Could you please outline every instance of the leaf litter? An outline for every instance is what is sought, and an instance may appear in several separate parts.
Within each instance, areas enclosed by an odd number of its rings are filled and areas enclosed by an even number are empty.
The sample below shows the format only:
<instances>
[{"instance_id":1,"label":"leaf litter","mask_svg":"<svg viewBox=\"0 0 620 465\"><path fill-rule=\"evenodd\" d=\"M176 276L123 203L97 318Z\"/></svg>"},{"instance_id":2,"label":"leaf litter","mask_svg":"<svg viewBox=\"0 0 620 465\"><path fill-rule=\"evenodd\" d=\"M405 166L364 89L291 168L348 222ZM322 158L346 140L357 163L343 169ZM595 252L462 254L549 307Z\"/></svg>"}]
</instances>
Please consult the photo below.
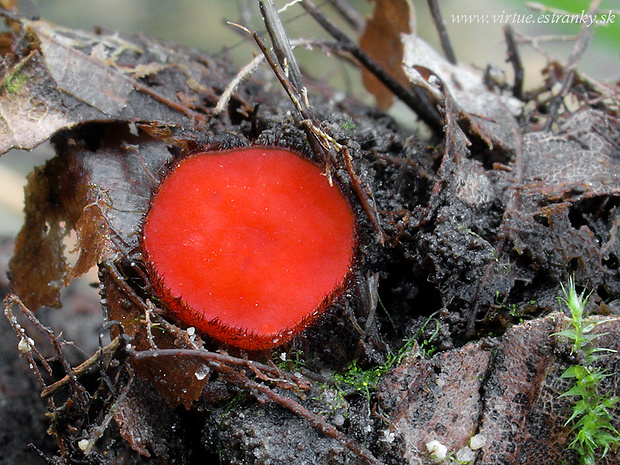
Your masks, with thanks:
<instances>
[{"instance_id":1,"label":"leaf litter","mask_svg":"<svg viewBox=\"0 0 620 465\"><path fill-rule=\"evenodd\" d=\"M0 110L1 149L31 148L51 138L57 156L28 177L25 220L10 263L10 295L5 302L8 316L21 312L35 325L28 331L45 335L63 375L43 375L46 357L25 351L47 397L58 450L49 453L70 464L87 454L96 463L107 463L106 456L156 457L163 462L189 463L218 452L224 462L279 463L394 463L427 461L423 445L432 437L458 451L476 431L493 438L515 422L522 428L507 441L487 441L479 453L483 463L518 463L543 447L533 430L553 432L565 421L563 413L547 418L538 408L563 404L548 391L561 372L562 355L548 338L558 320L556 296L569 275L593 292L591 302L604 314L620 296L618 273L618 219L620 140L617 89L578 75L568 82L559 63L550 64L546 82L522 101L484 86L479 75L446 61L413 35L402 37L403 49L390 48L392 62L400 63L410 82L381 80L394 95L404 91L421 120L429 122L431 137L400 126L374 109L349 102L335 103L317 89L288 80L286 53L267 59L291 101L261 72L241 83L234 65L219 58L139 36L128 37L70 30L46 23L5 15L24 32L11 37L12 49L5 49ZM225 352L206 336L176 325L153 293L141 262L138 234L152 194L173 159L201 148L222 149L252 144L283 145L300 149L321 164L348 193L358 215L361 247L355 282L326 318L281 351L285 361L299 353L304 361L290 372L277 367L268 354ZM91 376L68 366L64 354L70 342L44 328L32 311L62 304L61 289L96 265L99 270L100 294L111 342L86 364L98 368ZM380 364L410 337L430 338L428 318L434 319L436 356L419 360L414 353L379 384L378 397L348 393L337 406L321 393L330 382L327 372ZM352 49L329 24L322 23L348 53L373 70L371 49ZM560 81L565 97L579 101L576 111L551 105L545 96ZM404 2L378 2L379 13L404 10ZM71 231L78 233L75 251L67 250L62 239ZM447 421L448 405L461 405L459 421ZM291 441L279 442L269 432L276 423ZM325 21L310 0L301 2L317 21ZM368 90L387 106L374 84ZM11 316L12 327L21 336L19 322Z\"/></svg>"}]
</instances>

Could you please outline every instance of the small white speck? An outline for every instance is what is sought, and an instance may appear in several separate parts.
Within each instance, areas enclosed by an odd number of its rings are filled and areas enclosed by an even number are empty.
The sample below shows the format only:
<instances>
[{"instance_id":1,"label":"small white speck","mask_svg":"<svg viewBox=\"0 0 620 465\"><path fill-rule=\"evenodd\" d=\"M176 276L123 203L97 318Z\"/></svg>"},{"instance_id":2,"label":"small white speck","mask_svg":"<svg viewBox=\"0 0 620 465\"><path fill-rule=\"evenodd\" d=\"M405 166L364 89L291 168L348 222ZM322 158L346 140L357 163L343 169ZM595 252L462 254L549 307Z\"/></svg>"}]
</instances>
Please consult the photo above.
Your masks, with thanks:
<instances>
[{"instance_id":1,"label":"small white speck","mask_svg":"<svg viewBox=\"0 0 620 465\"><path fill-rule=\"evenodd\" d=\"M210 371L208 367L205 365L201 365L201 367L196 371L195 376L200 381L206 378Z\"/></svg>"},{"instance_id":2,"label":"small white speck","mask_svg":"<svg viewBox=\"0 0 620 465\"><path fill-rule=\"evenodd\" d=\"M91 444L89 440L87 439L83 439L78 442L78 446L87 456L90 451L91 445Z\"/></svg>"},{"instance_id":3,"label":"small white speck","mask_svg":"<svg viewBox=\"0 0 620 465\"><path fill-rule=\"evenodd\" d=\"M482 434L476 434L470 439L469 444L470 448L474 450L478 450L486 445L486 438L487 437Z\"/></svg>"},{"instance_id":4,"label":"small white speck","mask_svg":"<svg viewBox=\"0 0 620 465\"><path fill-rule=\"evenodd\" d=\"M433 440L427 443L426 442L426 447L432 458L439 460L444 460L447 455L447 447L441 443L437 440Z\"/></svg>"},{"instance_id":5,"label":"small white speck","mask_svg":"<svg viewBox=\"0 0 620 465\"><path fill-rule=\"evenodd\" d=\"M459 463L467 463L472 462L475 458L476 454L475 453L470 447L466 446L457 451L456 454L456 458Z\"/></svg>"},{"instance_id":6,"label":"small white speck","mask_svg":"<svg viewBox=\"0 0 620 465\"><path fill-rule=\"evenodd\" d=\"M29 353L31 350L31 346L34 345L34 341L30 338L28 338L25 336L20 339L20 340L18 344L18 350L22 353Z\"/></svg>"},{"instance_id":7,"label":"small white speck","mask_svg":"<svg viewBox=\"0 0 620 465\"><path fill-rule=\"evenodd\" d=\"M389 444L393 443L395 439L395 435L394 432L392 432L386 429L386 430L381 431L384 437L379 439L384 442Z\"/></svg>"},{"instance_id":8,"label":"small white speck","mask_svg":"<svg viewBox=\"0 0 620 465\"><path fill-rule=\"evenodd\" d=\"M340 426L344 425L345 421L346 421L345 417L341 413L337 413L334 417L333 422L335 426Z\"/></svg>"}]
</instances>

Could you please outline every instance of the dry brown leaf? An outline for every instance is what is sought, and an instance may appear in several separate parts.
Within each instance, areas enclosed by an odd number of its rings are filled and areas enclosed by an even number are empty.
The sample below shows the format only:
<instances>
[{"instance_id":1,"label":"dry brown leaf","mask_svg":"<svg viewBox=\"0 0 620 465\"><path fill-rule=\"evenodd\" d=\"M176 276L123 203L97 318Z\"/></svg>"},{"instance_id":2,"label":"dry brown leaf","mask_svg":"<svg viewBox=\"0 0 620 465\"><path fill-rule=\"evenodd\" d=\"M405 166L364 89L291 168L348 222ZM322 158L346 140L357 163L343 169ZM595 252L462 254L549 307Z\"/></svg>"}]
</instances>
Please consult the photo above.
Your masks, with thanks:
<instances>
[{"instance_id":1,"label":"dry brown leaf","mask_svg":"<svg viewBox=\"0 0 620 465\"><path fill-rule=\"evenodd\" d=\"M499 152L509 153L503 158L508 159L516 149L515 135L518 131L515 118L521 110L522 102L508 94L488 89L483 82L482 76L462 64L453 64L448 61L429 44L414 34L409 34L402 37L402 42L404 49L404 69L410 81L409 85L425 89L431 98L440 106L443 97L436 83L438 77L443 84L442 90L450 94L454 101L462 119L459 123L468 135L481 140L491 149L495 149L497 157Z\"/></svg>"},{"instance_id":2,"label":"dry brown leaf","mask_svg":"<svg viewBox=\"0 0 620 465\"><path fill-rule=\"evenodd\" d=\"M1 7L13 13L18 13L19 11L19 6L17 0L0 0L0 7Z\"/></svg>"},{"instance_id":3,"label":"dry brown leaf","mask_svg":"<svg viewBox=\"0 0 620 465\"><path fill-rule=\"evenodd\" d=\"M156 456L161 458L164 463L173 463L177 451L181 446L175 438L175 430L178 426L179 421L178 414L170 409L159 395L148 382L136 376L133 389L129 391L126 396L119 400L114 418L119 426L121 435L131 446L137 452L146 457Z\"/></svg>"},{"instance_id":4,"label":"dry brown leaf","mask_svg":"<svg viewBox=\"0 0 620 465\"><path fill-rule=\"evenodd\" d=\"M441 353L429 360L419 360L401 365L382 381L379 390L379 404L390 417L391 429L404 440L405 446L404 456L413 463L430 440L438 440L452 454L466 447L474 433L485 440L477 453L476 463L486 464L509 463L558 463L569 458L565 424L570 412L568 397L558 396L558 385L564 382L559 376L566 368L562 346L551 336L563 323L563 315L555 313L546 318L534 320L513 327L497 342L486 340L470 343L460 348ZM618 347L618 337L620 322L617 317L598 320L603 323L594 332L603 333L597 343L601 346L615 351ZM610 357L604 360L612 368L617 361ZM617 394L618 385L612 388L610 395Z\"/></svg>"},{"instance_id":5,"label":"dry brown leaf","mask_svg":"<svg viewBox=\"0 0 620 465\"><path fill-rule=\"evenodd\" d=\"M230 63L220 60L216 62L206 55L199 56L181 47L162 44L142 36L122 37L117 34L98 34L85 31L67 29L42 20L33 21L21 19L14 21L16 34L0 34L0 59L5 65L0 71L0 154L14 148L31 149L50 138L54 133L91 121L151 121L169 124L195 125L203 116L186 104L200 103L200 109L217 104L218 96L213 87L224 88L236 70ZM12 41L21 34L30 39L16 42L17 49L13 50ZM158 84L152 87L149 80L155 80Z\"/></svg>"},{"instance_id":6,"label":"dry brown leaf","mask_svg":"<svg viewBox=\"0 0 620 465\"><path fill-rule=\"evenodd\" d=\"M60 293L66 272L66 262L63 252L63 238L67 232L61 225L65 219L63 213L59 212L58 204L52 200L58 197L53 187L53 181L47 177L48 171L44 168L37 168L28 177L28 185L25 190L25 224L15 242L15 251L10 263L11 290L19 295L27 307L35 310L44 305L60 307Z\"/></svg>"},{"instance_id":7,"label":"dry brown leaf","mask_svg":"<svg viewBox=\"0 0 620 465\"><path fill-rule=\"evenodd\" d=\"M376 6L372 16L368 20L364 31L359 40L359 46L395 79L402 84L407 84L409 80L402 66L404 50L400 35L413 33L414 8L410 0L376 0ZM382 84L375 76L363 68L362 73L363 83L367 90L375 96L378 108L385 110L391 106L394 100L394 94Z\"/></svg>"},{"instance_id":8,"label":"dry brown leaf","mask_svg":"<svg viewBox=\"0 0 620 465\"><path fill-rule=\"evenodd\" d=\"M43 167L35 170L28 178L25 207L25 223L16 240L15 251L10 263L12 289L21 296L26 306L35 310L45 305L60 306L60 290L73 279L115 253L111 240L113 234L106 210L107 204L99 199L99 188L95 178L94 182L77 158L66 160L56 157ZM74 250L67 250L65 243L72 229L77 234L77 245ZM76 263L71 267L72 256L76 257Z\"/></svg>"}]
</instances>

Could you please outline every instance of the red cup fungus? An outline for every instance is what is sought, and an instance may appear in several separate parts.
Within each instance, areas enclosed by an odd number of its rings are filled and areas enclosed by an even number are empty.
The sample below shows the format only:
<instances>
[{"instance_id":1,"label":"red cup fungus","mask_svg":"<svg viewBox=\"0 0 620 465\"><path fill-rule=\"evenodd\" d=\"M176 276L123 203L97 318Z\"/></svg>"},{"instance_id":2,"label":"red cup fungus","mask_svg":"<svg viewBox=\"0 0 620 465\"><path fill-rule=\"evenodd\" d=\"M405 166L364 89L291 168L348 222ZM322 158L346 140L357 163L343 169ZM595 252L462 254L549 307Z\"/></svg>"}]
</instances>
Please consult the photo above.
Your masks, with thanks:
<instances>
[{"instance_id":1,"label":"red cup fungus","mask_svg":"<svg viewBox=\"0 0 620 465\"><path fill-rule=\"evenodd\" d=\"M356 239L355 217L348 202L337 187L330 184L317 165L288 149L268 147L250 147L229 150L198 153L180 161L163 180L153 198L144 222L141 240L150 275L156 291L179 320L224 343L247 350L263 350L283 344L307 327L346 286L355 255Z\"/></svg>"}]
</instances>

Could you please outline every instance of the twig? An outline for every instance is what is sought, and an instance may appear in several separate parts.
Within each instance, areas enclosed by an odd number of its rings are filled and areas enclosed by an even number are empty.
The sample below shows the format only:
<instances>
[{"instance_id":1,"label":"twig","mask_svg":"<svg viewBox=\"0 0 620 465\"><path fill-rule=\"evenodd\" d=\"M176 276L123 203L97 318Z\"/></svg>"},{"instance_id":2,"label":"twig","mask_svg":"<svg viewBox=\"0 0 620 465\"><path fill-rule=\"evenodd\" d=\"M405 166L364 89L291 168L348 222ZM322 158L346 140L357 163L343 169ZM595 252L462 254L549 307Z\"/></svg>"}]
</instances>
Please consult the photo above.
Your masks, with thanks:
<instances>
[{"instance_id":1,"label":"twig","mask_svg":"<svg viewBox=\"0 0 620 465\"><path fill-rule=\"evenodd\" d=\"M320 157L324 163L326 168L328 177L331 184L330 166L330 162L333 157L328 156L331 151L328 144L324 143L330 138L317 125L309 112L309 105L305 88L300 92L283 73L281 69L275 61L271 52L267 47L261 35L257 32L253 32L252 35L280 83L287 93L293 104L303 119L301 123L307 136L309 144L316 155Z\"/></svg>"},{"instance_id":2,"label":"twig","mask_svg":"<svg viewBox=\"0 0 620 465\"><path fill-rule=\"evenodd\" d=\"M117 267L115 262L111 260L105 260L100 266L100 270L106 270L110 275L114 281L131 301L140 308L146 308L146 304L142 300L128 284Z\"/></svg>"},{"instance_id":3,"label":"twig","mask_svg":"<svg viewBox=\"0 0 620 465\"><path fill-rule=\"evenodd\" d=\"M266 381L272 382L283 388L288 388L292 387L296 390L300 389L307 392L311 387L309 382L288 373L274 366L270 366L256 361L235 357L225 354L213 352L203 349L158 349L137 351L134 349L127 349L131 356L138 360L142 359L167 356L196 358L204 360L215 371L219 372L223 366L247 368L257 374L261 372L260 378Z\"/></svg>"},{"instance_id":4,"label":"twig","mask_svg":"<svg viewBox=\"0 0 620 465\"><path fill-rule=\"evenodd\" d=\"M508 60L512 65L514 73L513 96L516 98L521 100L523 96L523 89L524 71L516 43L513 29L508 25L504 27L504 34L508 50Z\"/></svg>"},{"instance_id":5,"label":"twig","mask_svg":"<svg viewBox=\"0 0 620 465\"><path fill-rule=\"evenodd\" d=\"M251 369L255 374L257 370L270 375L273 382L277 382L280 387L306 390L310 389L310 384L305 380L289 374L276 367L250 360L233 357L229 355L211 352L202 348L202 342L192 337L185 331L157 315L156 309L150 301L144 302L125 281L113 264L105 263L102 268L108 271L116 284L120 286L127 296L138 308L142 309L149 315L147 324L153 324L153 320L166 332L174 336L175 340L182 342L191 349L154 349L141 351L137 359L151 357L155 354L187 356L189 354L201 358L206 358L214 364L238 366Z\"/></svg>"},{"instance_id":6,"label":"twig","mask_svg":"<svg viewBox=\"0 0 620 465\"><path fill-rule=\"evenodd\" d=\"M330 424L321 416L310 411L291 398L280 394L264 384L249 379L244 372L235 370L231 364L243 365L253 370L262 364L248 360L244 360L203 350L166 349L151 351L137 351L129 348L129 354L135 359L141 359L167 356L201 358L214 370L234 384L242 388L247 392L258 399L265 398L283 407L308 421L312 426L328 436L338 441L354 453L362 458L368 463L378 465L382 463L367 450L362 447L354 440L350 438Z\"/></svg>"},{"instance_id":7,"label":"twig","mask_svg":"<svg viewBox=\"0 0 620 465\"><path fill-rule=\"evenodd\" d=\"M255 57L237 73L237 74L230 82L220 97L214 111L215 114L219 114L224 111L233 94L238 88L242 81L252 75L261 63L265 61L266 56L263 54ZM341 47L336 43L310 39L299 39L291 41L291 45L294 49L297 46L303 46L308 48L317 47L325 48L337 52L342 51ZM247 28L235 23L230 22L227 24L233 26L237 29L240 29L249 34L253 34Z\"/></svg>"},{"instance_id":8,"label":"twig","mask_svg":"<svg viewBox=\"0 0 620 465\"><path fill-rule=\"evenodd\" d=\"M120 395L109 408L108 411L100 424L93 428L88 439L83 439L78 442L78 447L83 451L84 455L88 456L98 440L102 437L118 410L119 406L125 399L130 391L131 385L133 384L134 376L132 372L130 378L124 387Z\"/></svg>"},{"instance_id":9,"label":"twig","mask_svg":"<svg viewBox=\"0 0 620 465\"><path fill-rule=\"evenodd\" d=\"M552 34L547 34L535 36L529 36L523 35L518 31L513 29L513 34L518 45L524 44L525 45L529 45L548 60L554 59L546 50L544 50L540 44L542 42L572 42L577 40L578 35Z\"/></svg>"},{"instance_id":10,"label":"twig","mask_svg":"<svg viewBox=\"0 0 620 465\"><path fill-rule=\"evenodd\" d=\"M157 347L154 340L152 329L153 324L152 323L152 317L155 313L156 308L150 300L146 300L146 307L144 308L145 316L147 339L149 346L153 349Z\"/></svg>"},{"instance_id":11,"label":"twig","mask_svg":"<svg viewBox=\"0 0 620 465\"><path fill-rule=\"evenodd\" d=\"M176 102L162 95L136 80L132 78L132 83L136 90L148 95L163 104L176 111L185 115L191 119L198 121L200 121L206 117L203 114L196 112L183 103Z\"/></svg>"},{"instance_id":12,"label":"twig","mask_svg":"<svg viewBox=\"0 0 620 465\"><path fill-rule=\"evenodd\" d=\"M281 72L259 34L255 32L253 35L259 47L265 56L279 80L303 118L302 124L307 135L314 152L321 155L326 165L327 174L331 184L330 163L335 164L335 158L332 152L332 147L343 153L343 157L353 188L379 237L381 244L385 245L385 235L378 221L376 214L376 209L372 208L368 197L362 188L361 183L355 173L351 163L350 155L348 148L344 147L319 128L310 114L308 104L304 104L305 94L302 98L286 77Z\"/></svg>"},{"instance_id":13,"label":"twig","mask_svg":"<svg viewBox=\"0 0 620 465\"><path fill-rule=\"evenodd\" d=\"M432 129L437 132L443 131L443 121L437 109L432 106L429 102L424 91L416 87L405 88L393 78L382 68L367 54L329 20L316 6L311 0L302 0L302 5L311 16L331 35L341 44L342 48L352 54L359 62L363 66L369 71L411 109Z\"/></svg>"},{"instance_id":14,"label":"twig","mask_svg":"<svg viewBox=\"0 0 620 465\"><path fill-rule=\"evenodd\" d=\"M107 345L97 350L94 354L81 364L71 370L73 375L76 377L81 376L93 367L97 365L103 357L112 355L117 350L121 342L121 337L117 337ZM71 379L67 373L62 379L57 381L43 389L40 395L45 399L53 395L64 386L69 383Z\"/></svg>"},{"instance_id":15,"label":"twig","mask_svg":"<svg viewBox=\"0 0 620 465\"><path fill-rule=\"evenodd\" d=\"M32 352L36 355L49 375L53 374L49 364L35 346L33 340L29 338L24 329L19 323L16 316L12 313L12 306L22 301L17 296L9 294L4 300L4 312L6 317L19 339L18 347L21 353L25 354L28 359L30 366L36 377L42 390L45 388L46 384L34 358ZM49 399L48 402L51 409L54 410L55 406L52 399Z\"/></svg>"},{"instance_id":16,"label":"twig","mask_svg":"<svg viewBox=\"0 0 620 465\"><path fill-rule=\"evenodd\" d=\"M366 21L360 13L346 0L330 0L331 5L336 9L346 23L353 28L356 32L361 33L364 29Z\"/></svg>"},{"instance_id":17,"label":"twig","mask_svg":"<svg viewBox=\"0 0 620 465\"><path fill-rule=\"evenodd\" d=\"M310 107L307 98L306 88L303 88L301 92L294 86L275 61L271 52L267 47L261 35L257 32L253 32L252 35L280 83L287 93L293 104L303 119L301 123L307 136L309 144L316 155L324 162L327 171L327 175L331 185L330 164L334 159L331 146L335 147L337 150L341 150L341 145L335 142L329 135L322 131L309 111Z\"/></svg>"},{"instance_id":18,"label":"twig","mask_svg":"<svg viewBox=\"0 0 620 465\"><path fill-rule=\"evenodd\" d=\"M296 88L287 76L282 71L282 69L274 59L273 55L265 43L265 42L260 33L256 32L252 32L248 30L247 32L251 34L273 71L296 108L299 112L304 120L311 120L311 116L307 111L309 107L305 94L302 91L306 89L300 89Z\"/></svg>"},{"instance_id":19,"label":"twig","mask_svg":"<svg viewBox=\"0 0 620 465\"><path fill-rule=\"evenodd\" d=\"M343 156L349 177L351 178L353 187L366 213L379 237L382 246L385 244L386 235L379 222L377 211L373 204L371 207L370 199L367 194L362 188L361 183L354 170L349 149L345 146L343 149Z\"/></svg>"},{"instance_id":20,"label":"twig","mask_svg":"<svg viewBox=\"0 0 620 465\"><path fill-rule=\"evenodd\" d=\"M362 447L354 440L350 438L330 424L326 422L323 417L310 411L297 402L290 398L281 395L264 385L251 380L237 373L233 372L231 376L236 377L240 385L248 392L257 392L265 396L270 400L294 413L308 421L312 426L320 431L324 434L338 441L354 453L365 460L367 463L378 465L383 464L367 449Z\"/></svg>"},{"instance_id":21,"label":"twig","mask_svg":"<svg viewBox=\"0 0 620 465\"><path fill-rule=\"evenodd\" d=\"M298 92L303 92L303 84L300 70L287 35L272 0L259 0L260 9L262 14L267 31L271 39L277 59L284 72Z\"/></svg>"},{"instance_id":22,"label":"twig","mask_svg":"<svg viewBox=\"0 0 620 465\"><path fill-rule=\"evenodd\" d=\"M69 379L69 381L73 388L78 400L84 404L88 401L88 396L83 386L78 382L76 377L73 372L72 368L64 356L61 344L56 336L51 329L43 325L26 305L21 300L18 296L12 294L5 297L5 315L13 317L10 307L17 304L22 312L35 326L40 332L46 335L56 354L56 358L62 366ZM39 352L35 352L43 364L48 370L52 370ZM11 323L16 322L13 318L8 318ZM41 386L43 390L46 386L44 382ZM43 379L37 375L41 384ZM23 332L23 328L19 327L20 332ZM30 348L33 349L33 343Z\"/></svg>"},{"instance_id":23,"label":"twig","mask_svg":"<svg viewBox=\"0 0 620 465\"><path fill-rule=\"evenodd\" d=\"M342 151L344 160L352 185L379 237L381 244L385 244L385 235L377 220L376 213L370 205L369 199L362 187L351 165L350 154L345 153L345 147L336 141L328 134L322 130L311 114L305 87L299 88L295 87L289 78L282 71L282 66L277 63L262 37L258 32L251 32L242 26L238 26L252 35L271 68L302 118L301 123L314 153L324 161L326 172L331 185L331 165L335 165L337 161L334 151Z\"/></svg>"},{"instance_id":24,"label":"twig","mask_svg":"<svg viewBox=\"0 0 620 465\"><path fill-rule=\"evenodd\" d=\"M457 61L447 32L443 18L440 11L438 1L436 0L428 0L428 4L434 23L439 35L442 48L447 59L451 64L455 65Z\"/></svg>"},{"instance_id":25,"label":"twig","mask_svg":"<svg viewBox=\"0 0 620 465\"><path fill-rule=\"evenodd\" d=\"M552 99L549 111L550 116L545 125L545 130L549 131L555 121L558 110L564 98L568 93L574 80L577 64L583 55L593 37L593 32L584 24L581 28L576 42L565 69L566 72L563 80L561 89L557 96ZM588 14L592 14L597 10L601 0L593 0L589 7Z\"/></svg>"},{"instance_id":26,"label":"twig","mask_svg":"<svg viewBox=\"0 0 620 465\"><path fill-rule=\"evenodd\" d=\"M247 359L243 359L224 354L209 351L203 348L201 340L189 335L187 330L182 330L177 326L160 317L154 310L153 304L149 301L145 303L130 289L129 291L137 302L138 307L151 314L151 319L155 319L158 326L167 333L171 334L178 341L184 343L187 348L181 349L159 349L155 347L150 350L144 350L140 352L143 356L135 357L139 358L154 354L181 355L186 355L191 351L197 356L203 358L207 358L211 361L218 364L226 364L250 369L256 373L261 372L269 374L272 378L268 378L274 382L280 381L278 386L289 389L291 386L296 390L310 390L310 384L302 378L290 375L286 372L272 365L268 365ZM180 350L184 352L174 352Z\"/></svg>"},{"instance_id":27,"label":"twig","mask_svg":"<svg viewBox=\"0 0 620 465\"><path fill-rule=\"evenodd\" d=\"M264 55L257 55L251 62L244 66L230 82L227 86L224 92L220 97L214 111L215 115L222 113L228 104L233 94L237 89L243 80L251 76L265 59Z\"/></svg>"}]
</instances>

